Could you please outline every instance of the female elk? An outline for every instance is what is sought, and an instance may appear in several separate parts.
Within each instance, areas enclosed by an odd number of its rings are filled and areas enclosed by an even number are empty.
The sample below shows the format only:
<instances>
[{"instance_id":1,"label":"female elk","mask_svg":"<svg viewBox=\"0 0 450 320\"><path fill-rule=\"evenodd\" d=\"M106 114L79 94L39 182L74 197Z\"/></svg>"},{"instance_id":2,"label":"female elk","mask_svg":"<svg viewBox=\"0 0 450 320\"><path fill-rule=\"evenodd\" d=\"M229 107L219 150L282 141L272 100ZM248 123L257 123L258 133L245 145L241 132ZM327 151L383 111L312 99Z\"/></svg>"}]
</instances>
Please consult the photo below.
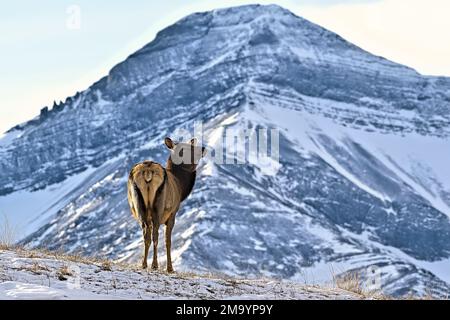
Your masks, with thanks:
<instances>
[{"instance_id":1,"label":"female elk","mask_svg":"<svg viewBox=\"0 0 450 320\"><path fill-rule=\"evenodd\" d=\"M153 254L152 269L158 269L157 252L159 228L162 224L166 224L165 238L167 254L167 272L173 272L171 257L171 235L175 220L175 216L182 202L192 192L196 177L196 170L198 162L205 154L205 148L196 144L196 138L192 139L187 143L175 143L169 138L165 138L165 144L171 151L165 168L159 164L152 161L144 161L133 166L128 179L128 200L132 215L140 224L143 230L144 246L144 255L142 263L143 269L147 268L147 258L150 245L153 239Z\"/></svg>"}]
</instances>

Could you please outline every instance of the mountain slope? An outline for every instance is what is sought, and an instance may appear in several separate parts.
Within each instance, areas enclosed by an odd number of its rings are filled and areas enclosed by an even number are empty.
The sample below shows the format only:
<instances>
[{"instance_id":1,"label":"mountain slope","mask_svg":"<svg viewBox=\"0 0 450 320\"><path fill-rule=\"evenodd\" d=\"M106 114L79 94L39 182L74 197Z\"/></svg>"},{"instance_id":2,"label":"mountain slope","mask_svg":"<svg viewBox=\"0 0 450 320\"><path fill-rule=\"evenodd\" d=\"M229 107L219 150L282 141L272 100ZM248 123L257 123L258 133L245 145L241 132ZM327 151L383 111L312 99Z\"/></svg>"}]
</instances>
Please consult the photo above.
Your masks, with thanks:
<instances>
[{"instance_id":1,"label":"mountain slope","mask_svg":"<svg viewBox=\"0 0 450 320\"><path fill-rule=\"evenodd\" d=\"M195 121L202 121L205 141L212 148L217 147L223 133L262 128L277 128L280 140L280 164L260 162L218 165L208 158L201 166L196 187L178 214L174 234L174 258L177 269L215 270L238 275L279 277L309 282L328 280L334 272L359 271L363 279L376 280L387 294L424 293L426 289L442 296L450 292L450 240L450 172L445 161L449 143L450 78L423 76L411 69L370 54L332 33L277 6L252 5L190 15L158 33L156 39L112 69L110 73L85 91L48 110L35 119L12 129L0 141L0 207L19 229L22 242L30 245L105 255L119 260L134 261L140 256L140 230L129 214L125 190L128 171L134 163L147 159L164 162L168 154L162 144L163 138L179 129L192 130Z\"/></svg>"}]
</instances>

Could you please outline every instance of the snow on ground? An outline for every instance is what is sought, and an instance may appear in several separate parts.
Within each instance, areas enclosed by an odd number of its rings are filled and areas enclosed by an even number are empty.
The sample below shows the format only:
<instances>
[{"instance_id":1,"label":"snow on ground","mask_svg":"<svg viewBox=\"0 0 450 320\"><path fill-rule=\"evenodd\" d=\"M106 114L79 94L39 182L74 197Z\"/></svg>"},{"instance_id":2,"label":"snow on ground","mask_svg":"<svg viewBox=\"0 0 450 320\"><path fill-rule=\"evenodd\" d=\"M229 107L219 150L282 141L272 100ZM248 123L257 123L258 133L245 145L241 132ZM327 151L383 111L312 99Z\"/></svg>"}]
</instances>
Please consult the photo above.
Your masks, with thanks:
<instances>
[{"instance_id":1,"label":"snow on ground","mask_svg":"<svg viewBox=\"0 0 450 320\"><path fill-rule=\"evenodd\" d=\"M54 254L46 254L41 252L20 250L0 250L0 299L243 299L247 300L262 299L362 299L359 295L336 288L305 286L289 282L282 282L269 279L251 280L224 278L208 275L196 275L184 273L168 274L160 271L154 272L142 270L134 266L97 261L90 261L81 258L75 259Z\"/></svg>"}]
</instances>

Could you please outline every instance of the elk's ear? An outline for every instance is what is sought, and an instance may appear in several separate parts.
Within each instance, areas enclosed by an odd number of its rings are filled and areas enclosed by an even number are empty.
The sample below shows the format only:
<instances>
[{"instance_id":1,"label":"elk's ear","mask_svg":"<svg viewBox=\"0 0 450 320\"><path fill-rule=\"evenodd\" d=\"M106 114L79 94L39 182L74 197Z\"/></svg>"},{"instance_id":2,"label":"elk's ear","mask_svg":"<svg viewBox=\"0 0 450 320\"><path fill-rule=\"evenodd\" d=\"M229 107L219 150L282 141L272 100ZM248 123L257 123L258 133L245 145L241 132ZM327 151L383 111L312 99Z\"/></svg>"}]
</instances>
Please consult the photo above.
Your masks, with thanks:
<instances>
[{"instance_id":1,"label":"elk's ear","mask_svg":"<svg viewBox=\"0 0 450 320\"><path fill-rule=\"evenodd\" d=\"M170 149L173 149L175 145L175 143L168 137L166 137L164 141L166 146Z\"/></svg>"},{"instance_id":2,"label":"elk's ear","mask_svg":"<svg viewBox=\"0 0 450 320\"><path fill-rule=\"evenodd\" d=\"M193 138L190 140L190 144L193 146L195 146L197 143L197 138Z\"/></svg>"}]
</instances>

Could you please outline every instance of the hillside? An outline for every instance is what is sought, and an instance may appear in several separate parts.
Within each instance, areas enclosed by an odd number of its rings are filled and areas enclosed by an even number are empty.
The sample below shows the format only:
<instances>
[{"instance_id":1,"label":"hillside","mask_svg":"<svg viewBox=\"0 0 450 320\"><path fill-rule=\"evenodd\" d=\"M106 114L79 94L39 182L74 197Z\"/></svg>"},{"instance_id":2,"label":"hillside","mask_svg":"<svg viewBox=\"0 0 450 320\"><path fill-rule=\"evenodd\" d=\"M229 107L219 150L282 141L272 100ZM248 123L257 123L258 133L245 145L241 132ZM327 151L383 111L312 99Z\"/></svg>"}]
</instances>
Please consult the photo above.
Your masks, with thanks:
<instances>
[{"instance_id":1,"label":"hillside","mask_svg":"<svg viewBox=\"0 0 450 320\"><path fill-rule=\"evenodd\" d=\"M141 270L132 265L116 264L103 260L88 259L78 256L71 256L33 251L21 250L0 250L0 300L5 299L243 299L247 300L264 299L360 299L364 296L339 289L304 286L289 282L281 282L269 279L259 280L250 280L227 278L210 275L180 273L168 274L161 272L151 272Z\"/></svg>"}]
</instances>

